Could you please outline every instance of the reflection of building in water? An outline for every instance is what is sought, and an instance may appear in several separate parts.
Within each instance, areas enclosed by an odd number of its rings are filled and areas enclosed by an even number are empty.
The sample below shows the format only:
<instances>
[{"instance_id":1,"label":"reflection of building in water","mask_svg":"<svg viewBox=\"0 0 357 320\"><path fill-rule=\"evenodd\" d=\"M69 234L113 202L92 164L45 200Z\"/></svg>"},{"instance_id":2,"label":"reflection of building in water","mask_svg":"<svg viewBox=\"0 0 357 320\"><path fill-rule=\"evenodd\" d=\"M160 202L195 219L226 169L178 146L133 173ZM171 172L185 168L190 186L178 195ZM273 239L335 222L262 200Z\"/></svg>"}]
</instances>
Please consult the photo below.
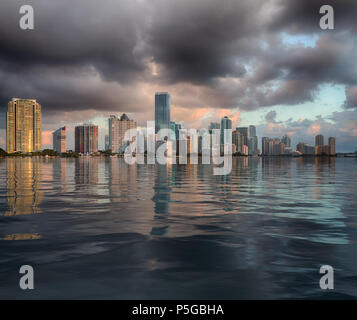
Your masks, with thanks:
<instances>
[{"instance_id":1,"label":"reflection of building in water","mask_svg":"<svg viewBox=\"0 0 357 320\"><path fill-rule=\"evenodd\" d=\"M98 183L98 158L94 157L79 157L75 163L75 180L76 186L81 185L97 185Z\"/></svg>"},{"instance_id":2,"label":"reflection of building in water","mask_svg":"<svg viewBox=\"0 0 357 320\"><path fill-rule=\"evenodd\" d=\"M60 185L62 192L66 192L66 159L64 158L57 158L53 160L53 171L52 169L53 176L53 180L55 181L59 181L61 182Z\"/></svg>"},{"instance_id":3,"label":"reflection of building in water","mask_svg":"<svg viewBox=\"0 0 357 320\"><path fill-rule=\"evenodd\" d=\"M153 219L158 220L159 225L153 226L151 233L153 235L163 235L167 234L169 228L169 224L163 225L161 223L166 221L169 214L169 208L171 188L168 177L168 167L164 165L156 165L156 172L154 190L154 195L152 201L155 203L154 208L155 215Z\"/></svg>"},{"instance_id":4,"label":"reflection of building in water","mask_svg":"<svg viewBox=\"0 0 357 320\"><path fill-rule=\"evenodd\" d=\"M110 202L116 203L121 202L128 202L129 200L130 189L136 189L141 187L137 183L137 166L127 164L123 159L117 158L107 158L105 164L105 172L107 172L107 180L110 199ZM140 176L143 177L144 175Z\"/></svg>"},{"instance_id":5,"label":"reflection of building in water","mask_svg":"<svg viewBox=\"0 0 357 320\"><path fill-rule=\"evenodd\" d=\"M36 233L32 234L28 234L27 233L23 234L10 234L5 236L4 239L5 240L11 240L9 241L18 240L37 240L42 238L42 235Z\"/></svg>"},{"instance_id":6,"label":"reflection of building in water","mask_svg":"<svg viewBox=\"0 0 357 320\"><path fill-rule=\"evenodd\" d=\"M41 163L39 158L6 158L7 178L7 199L8 207L5 213L6 216L25 214L30 214L41 213L39 206L42 200L42 191L40 191L41 177Z\"/></svg>"}]
</instances>

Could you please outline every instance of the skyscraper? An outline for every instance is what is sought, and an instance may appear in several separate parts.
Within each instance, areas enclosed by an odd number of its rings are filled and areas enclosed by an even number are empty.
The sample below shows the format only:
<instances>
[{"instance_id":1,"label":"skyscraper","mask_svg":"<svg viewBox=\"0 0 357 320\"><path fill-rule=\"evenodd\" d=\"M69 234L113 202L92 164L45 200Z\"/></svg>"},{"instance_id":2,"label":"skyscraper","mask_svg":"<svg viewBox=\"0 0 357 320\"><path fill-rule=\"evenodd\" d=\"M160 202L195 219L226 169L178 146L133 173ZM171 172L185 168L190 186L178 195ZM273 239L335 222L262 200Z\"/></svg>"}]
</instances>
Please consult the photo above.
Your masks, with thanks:
<instances>
[{"instance_id":1,"label":"skyscraper","mask_svg":"<svg viewBox=\"0 0 357 320\"><path fill-rule=\"evenodd\" d=\"M336 146L336 141L334 137L329 137L328 141L329 143L329 155L333 155L332 156L336 155L335 144Z\"/></svg>"},{"instance_id":2,"label":"skyscraper","mask_svg":"<svg viewBox=\"0 0 357 320\"><path fill-rule=\"evenodd\" d=\"M248 148L249 146L249 155L257 155L258 151L258 139L256 135L256 128L254 125L250 125L249 128L249 140L248 138L249 143Z\"/></svg>"},{"instance_id":3,"label":"skyscraper","mask_svg":"<svg viewBox=\"0 0 357 320\"><path fill-rule=\"evenodd\" d=\"M97 152L98 150L98 126L91 124L83 124L83 125L75 127L75 151L78 153L82 153L84 154Z\"/></svg>"},{"instance_id":4,"label":"skyscraper","mask_svg":"<svg viewBox=\"0 0 357 320\"><path fill-rule=\"evenodd\" d=\"M107 134L106 133L104 143L105 147L105 151L112 150L110 149L109 140L109 135Z\"/></svg>"},{"instance_id":5,"label":"skyscraper","mask_svg":"<svg viewBox=\"0 0 357 320\"><path fill-rule=\"evenodd\" d=\"M324 136L320 134L321 135L317 135L315 138L315 146L323 146L324 144Z\"/></svg>"},{"instance_id":6,"label":"skyscraper","mask_svg":"<svg viewBox=\"0 0 357 320\"><path fill-rule=\"evenodd\" d=\"M53 139L53 150L57 152L58 153L65 153L66 151L66 128L65 126L61 128L60 128L52 133Z\"/></svg>"},{"instance_id":7,"label":"skyscraper","mask_svg":"<svg viewBox=\"0 0 357 320\"><path fill-rule=\"evenodd\" d=\"M257 155L258 153L258 138L255 134L255 136L251 136L249 139L249 155Z\"/></svg>"},{"instance_id":8,"label":"skyscraper","mask_svg":"<svg viewBox=\"0 0 357 320\"><path fill-rule=\"evenodd\" d=\"M242 133L237 131L234 131L232 134L232 144L236 146L236 152L242 154L243 154L244 148L243 149L244 143L244 137Z\"/></svg>"},{"instance_id":9,"label":"skyscraper","mask_svg":"<svg viewBox=\"0 0 357 320\"><path fill-rule=\"evenodd\" d=\"M212 134L212 130L215 129L220 129L220 124L216 122L211 122L208 129L210 134Z\"/></svg>"},{"instance_id":10,"label":"skyscraper","mask_svg":"<svg viewBox=\"0 0 357 320\"><path fill-rule=\"evenodd\" d=\"M34 99L23 99L13 98L8 104L8 110L6 114L6 132L7 136L6 143L6 148L8 153L15 152L32 152L41 150L41 105Z\"/></svg>"},{"instance_id":11,"label":"skyscraper","mask_svg":"<svg viewBox=\"0 0 357 320\"><path fill-rule=\"evenodd\" d=\"M221 119L221 144L225 144L232 139L229 140L228 135L227 137L228 131L226 134L225 131L227 129L232 129L232 120L231 120L226 116Z\"/></svg>"},{"instance_id":12,"label":"skyscraper","mask_svg":"<svg viewBox=\"0 0 357 320\"><path fill-rule=\"evenodd\" d=\"M159 92L155 93L155 131L156 135L161 129L168 129L170 126L170 97L169 93L165 92Z\"/></svg>"},{"instance_id":13,"label":"skyscraper","mask_svg":"<svg viewBox=\"0 0 357 320\"><path fill-rule=\"evenodd\" d=\"M290 148L291 146L291 139L288 135L284 135L282 138L282 143L284 143L287 148Z\"/></svg>"},{"instance_id":14,"label":"skyscraper","mask_svg":"<svg viewBox=\"0 0 357 320\"><path fill-rule=\"evenodd\" d=\"M128 141L125 141L124 137L127 130L132 129L136 129L137 125L134 120L130 120L128 116L125 113L119 118L113 115L108 119L109 137L109 148L112 152L117 153L124 152L127 145Z\"/></svg>"},{"instance_id":15,"label":"skyscraper","mask_svg":"<svg viewBox=\"0 0 357 320\"><path fill-rule=\"evenodd\" d=\"M174 133L173 137L171 137L171 140L179 140L179 132L181 128L182 130L182 128L181 124L176 123L172 121L170 121L170 128Z\"/></svg>"},{"instance_id":16,"label":"skyscraper","mask_svg":"<svg viewBox=\"0 0 357 320\"><path fill-rule=\"evenodd\" d=\"M262 155L269 155L269 140L271 140L267 137L262 137Z\"/></svg>"},{"instance_id":17,"label":"skyscraper","mask_svg":"<svg viewBox=\"0 0 357 320\"><path fill-rule=\"evenodd\" d=\"M256 136L256 127L253 125L249 125L249 137L253 137Z\"/></svg>"},{"instance_id":18,"label":"skyscraper","mask_svg":"<svg viewBox=\"0 0 357 320\"><path fill-rule=\"evenodd\" d=\"M242 133L244 138L244 145L248 146L249 144L249 134L248 127L237 127L236 130L237 131Z\"/></svg>"}]
</instances>

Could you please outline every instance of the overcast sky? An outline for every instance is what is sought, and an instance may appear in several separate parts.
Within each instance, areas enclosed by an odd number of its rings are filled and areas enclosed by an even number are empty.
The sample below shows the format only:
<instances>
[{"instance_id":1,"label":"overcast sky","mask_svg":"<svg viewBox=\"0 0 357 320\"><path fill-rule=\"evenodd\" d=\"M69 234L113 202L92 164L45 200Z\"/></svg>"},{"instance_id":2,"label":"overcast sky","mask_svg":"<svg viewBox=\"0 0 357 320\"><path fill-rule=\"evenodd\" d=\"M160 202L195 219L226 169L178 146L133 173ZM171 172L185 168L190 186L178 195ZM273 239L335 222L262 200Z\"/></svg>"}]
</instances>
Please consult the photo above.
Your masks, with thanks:
<instances>
[{"instance_id":1,"label":"overcast sky","mask_svg":"<svg viewBox=\"0 0 357 320\"><path fill-rule=\"evenodd\" d=\"M187 128L202 128L226 115L232 118L235 126L257 125L259 140L263 136L279 137L286 133L291 134L294 145L301 140L312 144L316 133L337 137L337 151L357 151L357 4L356 0L328 0L335 10L335 30L321 30L319 8L328 1L312 0L97 0L0 0L0 117L0 147L5 148L4 112L11 97L34 98L41 102L43 115L43 145L51 146L51 132L64 124L69 127L69 147L73 147L73 126L86 120L100 125L100 148L104 145L108 115L127 113L141 125L154 118L154 91L168 91L171 95L171 118L178 122L183 121ZM35 30L24 31L19 28L19 7L24 4L32 5L35 12Z\"/></svg>"}]
</instances>

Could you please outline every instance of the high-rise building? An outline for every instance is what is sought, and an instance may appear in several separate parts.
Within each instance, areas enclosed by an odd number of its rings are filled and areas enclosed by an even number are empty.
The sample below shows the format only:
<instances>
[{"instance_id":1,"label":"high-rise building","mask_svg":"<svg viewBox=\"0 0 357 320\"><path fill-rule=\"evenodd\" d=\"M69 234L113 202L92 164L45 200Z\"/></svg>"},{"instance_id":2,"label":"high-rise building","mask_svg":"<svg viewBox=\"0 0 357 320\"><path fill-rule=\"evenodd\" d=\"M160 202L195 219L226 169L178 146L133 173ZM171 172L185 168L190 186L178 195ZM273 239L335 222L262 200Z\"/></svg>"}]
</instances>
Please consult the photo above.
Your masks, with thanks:
<instances>
[{"instance_id":1,"label":"high-rise building","mask_svg":"<svg viewBox=\"0 0 357 320\"><path fill-rule=\"evenodd\" d=\"M25 99L13 98L8 104L8 110L6 114L6 132L7 136L6 143L6 148L8 153L17 152L32 152L41 150L41 105L34 99Z\"/></svg>"},{"instance_id":2,"label":"high-rise building","mask_svg":"<svg viewBox=\"0 0 357 320\"><path fill-rule=\"evenodd\" d=\"M265 156L274 156L281 155L285 154L285 149L286 147L284 143L278 138L276 138L272 139L267 137L263 137L262 140L262 155Z\"/></svg>"},{"instance_id":3,"label":"high-rise building","mask_svg":"<svg viewBox=\"0 0 357 320\"><path fill-rule=\"evenodd\" d=\"M323 146L324 144L324 136L320 134L321 135L317 135L315 138L315 146Z\"/></svg>"},{"instance_id":4,"label":"high-rise building","mask_svg":"<svg viewBox=\"0 0 357 320\"><path fill-rule=\"evenodd\" d=\"M248 127L237 127L236 130L237 131L242 133L244 137L244 145L249 146L249 134Z\"/></svg>"},{"instance_id":5,"label":"high-rise building","mask_svg":"<svg viewBox=\"0 0 357 320\"><path fill-rule=\"evenodd\" d=\"M219 131L220 127L220 123L215 122L211 122L208 129L210 134L212 134L212 130L214 129L218 129Z\"/></svg>"},{"instance_id":6,"label":"high-rise building","mask_svg":"<svg viewBox=\"0 0 357 320\"><path fill-rule=\"evenodd\" d=\"M174 122L172 121L170 121L170 128L174 133L173 137L171 137L171 140L179 140L179 135L181 128L182 130L182 125Z\"/></svg>"},{"instance_id":7,"label":"high-rise building","mask_svg":"<svg viewBox=\"0 0 357 320\"><path fill-rule=\"evenodd\" d=\"M249 137L253 137L256 136L256 127L254 125L250 125L249 128Z\"/></svg>"},{"instance_id":8,"label":"high-rise building","mask_svg":"<svg viewBox=\"0 0 357 320\"><path fill-rule=\"evenodd\" d=\"M251 136L249 139L249 144L248 148L249 152L249 155L257 155L258 153L258 137L256 136Z\"/></svg>"},{"instance_id":9,"label":"high-rise building","mask_svg":"<svg viewBox=\"0 0 357 320\"><path fill-rule=\"evenodd\" d=\"M256 128L254 125L250 125L249 127L248 140L248 145L249 155L256 155L258 152L258 139L256 135Z\"/></svg>"},{"instance_id":10,"label":"high-rise building","mask_svg":"<svg viewBox=\"0 0 357 320\"><path fill-rule=\"evenodd\" d=\"M84 154L93 153L98 151L98 126L91 124L83 124L83 125L75 127L75 152Z\"/></svg>"},{"instance_id":11,"label":"high-rise building","mask_svg":"<svg viewBox=\"0 0 357 320\"><path fill-rule=\"evenodd\" d=\"M221 144L225 144L232 140L226 135L229 133L224 131L227 129L232 129L232 120L231 120L226 116L221 119Z\"/></svg>"},{"instance_id":12,"label":"high-rise building","mask_svg":"<svg viewBox=\"0 0 357 320\"><path fill-rule=\"evenodd\" d=\"M155 93L155 131L156 135L161 129L168 129L170 126L170 97L169 93L165 92L159 92Z\"/></svg>"},{"instance_id":13,"label":"high-rise building","mask_svg":"<svg viewBox=\"0 0 357 320\"><path fill-rule=\"evenodd\" d=\"M282 138L282 143L284 143L287 148L290 148L291 146L291 139L288 135L284 135Z\"/></svg>"},{"instance_id":14,"label":"high-rise building","mask_svg":"<svg viewBox=\"0 0 357 320\"><path fill-rule=\"evenodd\" d=\"M335 149L336 143L336 139L333 137L329 137L328 141L329 143L329 155L333 155L332 156L336 155L336 151Z\"/></svg>"},{"instance_id":15,"label":"high-rise building","mask_svg":"<svg viewBox=\"0 0 357 320\"><path fill-rule=\"evenodd\" d=\"M128 145L129 141L126 141L124 138L126 131L130 129L136 129L137 125L136 121L130 120L125 113L119 118L113 115L112 114L108 120L109 136L109 148L115 153L121 153L125 151L125 147Z\"/></svg>"},{"instance_id":16,"label":"high-rise building","mask_svg":"<svg viewBox=\"0 0 357 320\"><path fill-rule=\"evenodd\" d=\"M243 134L242 133L238 131L234 131L232 134L232 145L235 145L235 151L238 153L243 154L244 138Z\"/></svg>"},{"instance_id":17,"label":"high-rise building","mask_svg":"<svg viewBox=\"0 0 357 320\"><path fill-rule=\"evenodd\" d=\"M267 137L262 137L262 155L269 155L269 140L271 140Z\"/></svg>"},{"instance_id":18,"label":"high-rise building","mask_svg":"<svg viewBox=\"0 0 357 320\"><path fill-rule=\"evenodd\" d=\"M58 153L65 153L66 151L66 128L65 126L61 128L60 128L52 133L53 141L53 150L57 152Z\"/></svg>"},{"instance_id":19,"label":"high-rise building","mask_svg":"<svg viewBox=\"0 0 357 320\"><path fill-rule=\"evenodd\" d=\"M110 150L109 141L109 134L106 134L104 138L104 146L105 146L104 150L106 151Z\"/></svg>"}]
</instances>

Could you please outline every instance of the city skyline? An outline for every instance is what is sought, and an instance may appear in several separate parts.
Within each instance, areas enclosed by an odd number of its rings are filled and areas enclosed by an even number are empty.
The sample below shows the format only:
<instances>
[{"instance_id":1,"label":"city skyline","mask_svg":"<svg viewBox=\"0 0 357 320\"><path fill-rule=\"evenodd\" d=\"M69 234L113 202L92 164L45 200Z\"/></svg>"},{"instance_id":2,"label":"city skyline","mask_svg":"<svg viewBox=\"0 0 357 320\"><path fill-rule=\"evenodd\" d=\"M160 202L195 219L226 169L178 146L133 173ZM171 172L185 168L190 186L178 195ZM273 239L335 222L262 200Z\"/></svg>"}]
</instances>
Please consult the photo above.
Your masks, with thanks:
<instances>
[{"instance_id":1,"label":"city skyline","mask_svg":"<svg viewBox=\"0 0 357 320\"><path fill-rule=\"evenodd\" d=\"M193 2L186 0L175 3L160 0L155 6L146 1L109 1L104 7L91 0L78 0L75 5L66 0L57 5L49 3L36 14L36 29L32 32L25 32L18 28L18 2L5 0L0 14L3 33L0 54L0 76L4 84L0 92L0 146L5 149L5 114L7 102L13 97L36 98L43 106L43 147L50 146L53 131L66 124L69 132L86 118L99 126L99 147L103 149L108 115L125 113L137 121L137 126L144 126L147 119L154 119L152 92L171 92L171 116L177 123L184 122L186 127L203 128L225 116L231 117L234 127L256 126L257 136L277 136L290 135L294 145L301 141L314 144L310 137L319 133L338 138L338 152L357 150L357 118L356 29L350 2L332 1L338 12L335 30L322 30L318 26L320 1L315 2L291 0L285 3L276 0L266 3L261 0L239 1L198 0ZM57 15L61 12L54 38L49 31L54 26L50 23ZM87 18L94 15L107 23L99 25ZM74 137L69 133L68 146L74 149ZM75 39L82 39L80 49ZM64 8L72 6L72 14ZM101 39L99 51L96 39ZM17 39L18 45L14 45L13 39ZM14 28L9 28L15 20Z\"/></svg>"},{"instance_id":2,"label":"city skyline","mask_svg":"<svg viewBox=\"0 0 357 320\"><path fill-rule=\"evenodd\" d=\"M260 150L255 126L232 128L232 120L227 116L223 116L220 122L211 122L208 127L197 130L197 135L203 135L208 131L211 135L214 128L220 132L220 143L222 148L224 144L232 143L232 154L251 155L251 156L260 155L264 156L279 155L336 155L336 137L328 137L328 145L324 143L324 135L320 134L315 135L315 147L304 141L299 141L295 149L291 147L291 137L286 134L281 138L261 137L261 150ZM7 152L27 152L40 151L41 141L41 105L34 99L13 98L8 104L7 121ZM108 119L108 131L104 138L104 149L99 148L98 131L98 126L89 122L74 127L75 143L74 151L81 154L95 153L101 150L110 150L114 153L123 153L130 142L124 139L131 129L142 131L136 122L123 113L120 117L111 114ZM181 129L185 129L183 133L187 138L187 148L191 150L191 139L187 134L185 130L190 128L185 128L180 124L171 121L170 94L166 92L155 92L155 125L154 130L156 139L160 140L158 133L162 130L170 129L174 134L169 140L181 140ZM67 144L66 125L52 132L52 149L58 153L64 153L72 148L66 148ZM226 136L226 129L231 130L231 137ZM202 141L197 144L202 147ZM19 119L26 120L19 123ZM202 153L201 149L196 151Z\"/></svg>"}]
</instances>

